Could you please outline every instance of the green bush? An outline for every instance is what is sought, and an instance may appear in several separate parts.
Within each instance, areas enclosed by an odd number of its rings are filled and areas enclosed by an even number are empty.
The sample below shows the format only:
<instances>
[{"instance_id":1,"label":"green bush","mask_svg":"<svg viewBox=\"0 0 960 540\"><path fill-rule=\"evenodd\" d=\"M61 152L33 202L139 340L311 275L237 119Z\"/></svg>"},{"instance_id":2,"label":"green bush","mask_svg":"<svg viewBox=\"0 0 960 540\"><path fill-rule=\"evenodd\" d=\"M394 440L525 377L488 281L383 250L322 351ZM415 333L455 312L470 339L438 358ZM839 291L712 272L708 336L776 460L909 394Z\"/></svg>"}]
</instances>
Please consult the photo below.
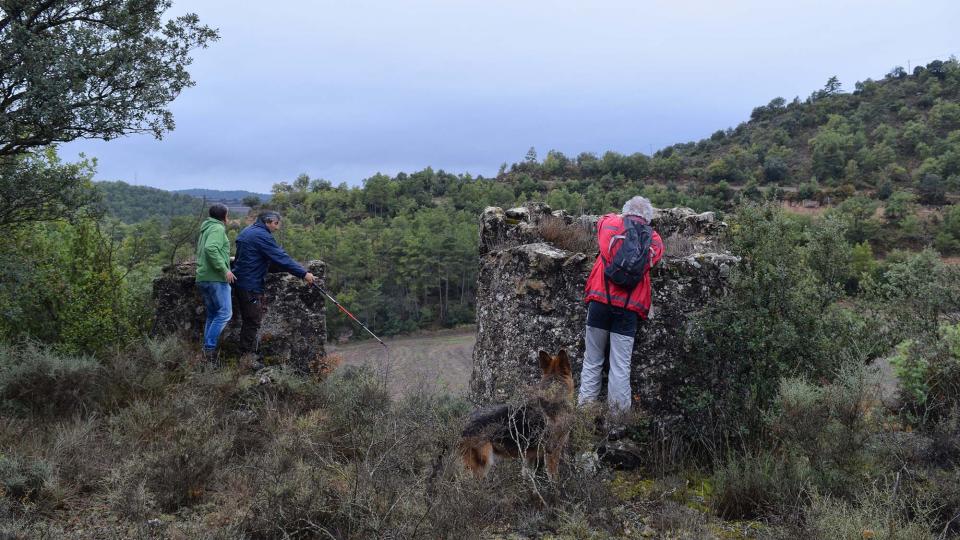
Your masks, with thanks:
<instances>
[{"instance_id":1,"label":"green bush","mask_svg":"<svg viewBox=\"0 0 960 540\"><path fill-rule=\"evenodd\" d=\"M776 206L744 207L732 222L731 248L743 258L730 277L728 293L711 304L699 316L689 338L692 356L678 367L685 372L681 401L688 420L686 424L689 438L722 448L722 440L756 436L762 429L761 410L766 409L777 395L781 378L791 376L827 377L833 374L842 361L852 355L861 359L867 350L861 342L867 335L857 313L830 305L840 292L838 285L850 271L844 268L838 273L830 269L826 261L812 256L826 235L809 232L807 225L787 215ZM843 250L845 245L839 238L840 245L832 245L830 251ZM838 222L831 222L831 230L840 231Z\"/></svg>"},{"instance_id":2,"label":"green bush","mask_svg":"<svg viewBox=\"0 0 960 540\"><path fill-rule=\"evenodd\" d=\"M870 470L873 458L870 443L871 437L879 431L879 413L875 400L879 390L877 373L858 364L851 363L843 366L828 385L816 385L803 378L789 378L781 381L779 394L767 416L768 427L784 451L808 464L811 483L819 492L845 496L854 492L865 480L865 474Z\"/></svg>"},{"instance_id":3,"label":"green bush","mask_svg":"<svg viewBox=\"0 0 960 540\"><path fill-rule=\"evenodd\" d=\"M944 415L960 407L960 324L942 324L937 333L903 341L897 346L895 354L889 358L901 385L901 398L917 418L929 422L935 422Z\"/></svg>"},{"instance_id":4,"label":"green bush","mask_svg":"<svg viewBox=\"0 0 960 540\"><path fill-rule=\"evenodd\" d=\"M128 281L136 261L123 268L118 261L124 256L122 245L110 236L119 233L106 224L87 219L74 223L61 222L33 224L21 227L0 242L0 337L8 341L27 337L58 345L61 350L74 353L99 353L127 343L146 328L145 304L133 293L143 293L142 287L136 292Z\"/></svg>"},{"instance_id":5,"label":"green bush","mask_svg":"<svg viewBox=\"0 0 960 540\"><path fill-rule=\"evenodd\" d=\"M726 519L753 519L766 516L779 515L798 516L806 499L810 472L801 463L785 455L765 450L760 450L753 453L731 455L713 474L714 495L711 504L716 514Z\"/></svg>"},{"instance_id":6,"label":"green bush","mask_svg":"<svg viewBox=\"0 0 960 540\"><path fill-rule=\"evenodd\" d=\"M935 336L942 321L942 316L960 310L960 269L945 265L938 254L930 249L917 253L898 251L890 252L879 268L877 278L864 286L864 298L872 304L872 311L884 319L877 340L886 343L889 348L907 339Z\"/></svg>"}]
</instances>

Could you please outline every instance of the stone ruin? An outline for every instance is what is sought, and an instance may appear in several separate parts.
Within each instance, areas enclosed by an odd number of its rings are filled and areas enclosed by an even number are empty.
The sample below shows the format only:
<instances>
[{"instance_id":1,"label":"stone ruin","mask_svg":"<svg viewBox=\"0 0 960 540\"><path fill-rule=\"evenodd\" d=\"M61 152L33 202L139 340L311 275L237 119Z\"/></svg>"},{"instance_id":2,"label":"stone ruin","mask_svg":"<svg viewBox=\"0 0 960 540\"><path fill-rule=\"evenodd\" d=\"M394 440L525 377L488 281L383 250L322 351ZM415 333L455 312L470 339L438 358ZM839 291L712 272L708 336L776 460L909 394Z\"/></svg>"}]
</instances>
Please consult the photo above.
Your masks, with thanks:
<instances>
[{"instance_id":1,"label":"stone ruin","mask_svg":"<svg viewBox=\"0 0 960 540\"><path fill-rule=\"evenodd\" d=\"M266 277L264 315L259 337L261 351L267 364L282 364L291 366L300 373L323 371L326 333L325 298L316 287L308 286L305 281L285 273L271 273ZM167 266L153 284L153 297L156 307L154 335L179 335L200 347L205 319L205 308L195 285L195 262ZM235 293L233 299L233 317L225 329L221 339L222 352L228 356L238 356L241 321ZM314 274L320 287L324 285L325 263L314 260L305 265L308 271Z\"/></svg>"},{"instance_id":2,"label":"stone ruin","mask_svg":"<svg viewBox=\"0 0 960 540\"><path fill-rule=\"evenodd\" d=\"M571 217L562 211L552 212L548 206L539 203L507 210L488 206L480 220L480 263L477 298L478 339L474 350L471 395L477 403L504 402L511 398L517 388L539 379L537 351L541 349L554 352L564 347L571 355L576 385L583 359L586 307L583 301L585 284L596 256L596 216ZM740 260L723 250L719 243L720 233L727 227L710 212L698 214L687 208L658 209L651 224L664 240L667 253L652 271L653 307L650 319L640 322L634 349L631 378L635 402L662 425L678 414L674 398L684 382L674 367L687 354L685 336L692 317L714 297L724 294L729 273ZM593 242L566 250L544 239L544 232L559 223Z\"/></svg>"}]
</instances>

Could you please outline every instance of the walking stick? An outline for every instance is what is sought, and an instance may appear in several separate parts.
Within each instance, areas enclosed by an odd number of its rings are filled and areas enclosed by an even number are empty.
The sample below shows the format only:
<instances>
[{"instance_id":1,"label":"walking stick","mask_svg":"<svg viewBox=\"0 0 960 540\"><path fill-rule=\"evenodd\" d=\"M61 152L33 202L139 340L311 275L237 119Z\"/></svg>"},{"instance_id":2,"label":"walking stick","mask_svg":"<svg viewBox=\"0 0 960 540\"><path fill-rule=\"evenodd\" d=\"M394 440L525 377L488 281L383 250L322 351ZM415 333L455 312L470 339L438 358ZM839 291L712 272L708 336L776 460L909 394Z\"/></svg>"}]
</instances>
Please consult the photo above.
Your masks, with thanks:
<instances>
[{"instance_id":1,"label":"walking stick","mask_svg":"<svg viewBox=\"0 0 960 540\"><path fill-rule=\"evenodd\" d=\"M332 302L344 313L363 328L368 333L382 345L388 349L387 345L376 335L362 322L342 305L331 295L326 291L314 280L313 284L318 290Z\"/></svg>"}]
</instances>

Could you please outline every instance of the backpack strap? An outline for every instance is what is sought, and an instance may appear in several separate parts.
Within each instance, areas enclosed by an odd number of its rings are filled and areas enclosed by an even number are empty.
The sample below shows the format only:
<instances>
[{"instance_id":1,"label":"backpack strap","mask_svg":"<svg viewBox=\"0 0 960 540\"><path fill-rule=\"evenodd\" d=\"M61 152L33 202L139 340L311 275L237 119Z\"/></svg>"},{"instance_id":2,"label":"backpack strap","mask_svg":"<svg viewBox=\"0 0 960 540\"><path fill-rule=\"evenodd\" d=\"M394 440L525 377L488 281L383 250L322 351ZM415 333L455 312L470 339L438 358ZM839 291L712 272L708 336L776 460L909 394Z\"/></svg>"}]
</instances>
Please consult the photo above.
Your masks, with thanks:
<instances>
[{"instance_id":1,"label":"backpack strap","mask_svg":"<svg viewBox=\"0 0 960 540\"><path fill-rule=\"evenodd\" d=\"M605 272L602 272L603 280L608 303L608 305L612 306L612 299L609 286L609 283ZM618 234L611 237L608 247L608 252L612 249L614 242L618 239L625 239L625 234ZM600 249L598 254L603 264L604 269L611 263L603 255L602 249ZM621 225L623 228L625 233L627 224L624 218Z\"/></svg>"},{"instance_id":2,"label":"backpack strap","mask_svg":"<svg viewBox=\"0 0 960 540\"><path fill-rule=\"evenodd\" d=\"M608 247L608 251L612 250L613 245L616 240L626 240L627 227L634 227L635 223L629 217L623 216L622 223L623 233L612 236ZM633 293L643 280L634 284L627 292L623 308L627 309ZM612 306L612 296L610 292L609 281L604 271L603 278L608 305ZM603 256L601 249L599 255L605 268L609 263ZM646 220L641 218L639 223L643 225L647 225ZM648 272L650 267L648 263Z\"/></svg>"}]
</instances>

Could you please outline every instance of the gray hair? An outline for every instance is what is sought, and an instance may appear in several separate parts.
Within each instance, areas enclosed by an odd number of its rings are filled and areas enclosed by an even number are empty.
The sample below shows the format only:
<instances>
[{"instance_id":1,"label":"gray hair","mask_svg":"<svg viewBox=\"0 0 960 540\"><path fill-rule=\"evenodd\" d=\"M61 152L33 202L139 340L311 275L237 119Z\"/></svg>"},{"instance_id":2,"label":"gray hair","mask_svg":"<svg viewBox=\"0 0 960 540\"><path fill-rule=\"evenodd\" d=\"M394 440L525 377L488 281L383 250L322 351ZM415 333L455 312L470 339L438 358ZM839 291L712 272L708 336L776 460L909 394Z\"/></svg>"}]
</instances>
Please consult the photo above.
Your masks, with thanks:
<instances>
[{"instance_id":1,"label":"gray hair","mask_svg":"<svg viewBox=\"0 0 960 540\"><path fill-rule=\"evenodd\" d=\"M634 196L624 204L622 212L623 215L631 215L643 217L648 223L653 219L654 211L651 203L647 198L640 196Z\"/></svg>"},{"instance_id":2,"label":"gray hair","mask_svg":"<svg viewBox=\"0 0 960 540\"><path fill-rule=\"evenodd\" d=\"M270 210L262 212L257 216L259 220L265 223L272 222L280 222L280 214L275 211Z\"/></svg>"}]
</instances>

